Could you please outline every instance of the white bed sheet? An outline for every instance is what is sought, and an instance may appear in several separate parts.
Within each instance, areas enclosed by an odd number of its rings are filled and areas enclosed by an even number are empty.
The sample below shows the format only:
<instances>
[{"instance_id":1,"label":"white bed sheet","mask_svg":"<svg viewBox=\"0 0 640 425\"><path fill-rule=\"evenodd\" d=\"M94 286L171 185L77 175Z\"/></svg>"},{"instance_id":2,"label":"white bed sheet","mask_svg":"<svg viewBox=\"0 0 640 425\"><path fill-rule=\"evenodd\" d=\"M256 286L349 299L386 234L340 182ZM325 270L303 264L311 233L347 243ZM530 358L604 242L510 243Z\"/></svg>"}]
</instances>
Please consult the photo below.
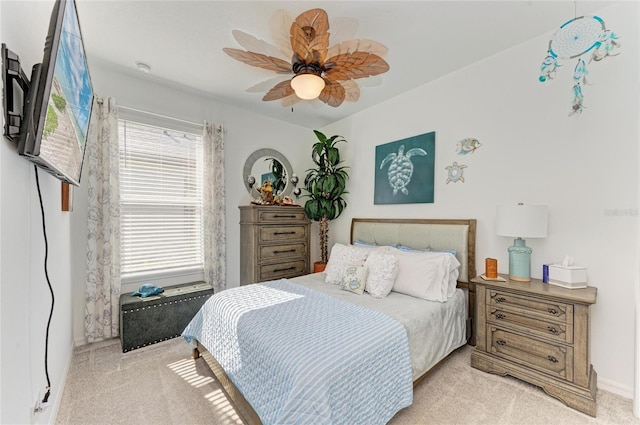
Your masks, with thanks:
<instances>
[{"instance_id":1,"label":"white bed sheet","mask_svg":"<svg viewBox=\"0 0 640 425\"><path fill-rule=\"evenodd\" d=\"M325 283L325 273L316 273L289 279L296 283L358 305L380 311L402 323L408 334L413 379L416 380L454 350L466 344L466 296L460 288L456 289L455 294L444 303L425 300L394 292L382 299L377 299L365 293L361 295L340 289L339 285Z\"/></svg>"}]
</instances>

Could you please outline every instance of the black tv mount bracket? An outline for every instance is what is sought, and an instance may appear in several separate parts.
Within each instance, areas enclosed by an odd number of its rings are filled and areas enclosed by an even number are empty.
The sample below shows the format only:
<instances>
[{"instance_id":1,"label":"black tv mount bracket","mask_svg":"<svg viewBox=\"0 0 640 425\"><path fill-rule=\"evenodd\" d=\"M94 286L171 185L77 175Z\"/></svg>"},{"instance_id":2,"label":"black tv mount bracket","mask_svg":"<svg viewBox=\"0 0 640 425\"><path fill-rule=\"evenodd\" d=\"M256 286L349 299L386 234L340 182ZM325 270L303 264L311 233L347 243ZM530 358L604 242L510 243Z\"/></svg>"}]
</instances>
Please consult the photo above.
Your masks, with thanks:
<instances>
[{"instance_id":1,"label":"black tv mount bracket","mask_svg":"<svg viewBox=\"0 0 640 425\"><path fill-rule=\"evenodd\" d=\"M3 42L1 46L2 66L3 94L4 123L4 136L13 141L17 142L19 138L20 128L23 118L24 98L30 87L30 83L28 78L21 67L18 55L7 48ZM21 89L17 90L16 84Z\"/></svg>"}]
</instances>

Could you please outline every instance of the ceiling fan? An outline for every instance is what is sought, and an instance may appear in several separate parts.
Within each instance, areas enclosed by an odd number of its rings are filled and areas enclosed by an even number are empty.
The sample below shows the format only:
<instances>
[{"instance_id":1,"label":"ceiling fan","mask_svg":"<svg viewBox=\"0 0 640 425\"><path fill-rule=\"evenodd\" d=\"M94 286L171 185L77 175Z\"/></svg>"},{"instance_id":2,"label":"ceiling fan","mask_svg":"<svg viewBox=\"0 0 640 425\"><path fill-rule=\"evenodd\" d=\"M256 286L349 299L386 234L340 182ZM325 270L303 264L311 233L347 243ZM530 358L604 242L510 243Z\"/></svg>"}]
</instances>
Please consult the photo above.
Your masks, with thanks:
<instances>
[{"instance_id":1,"label":"ceiling fan","mask_svg":"<svg viewBox=\"0 0 640 425\"><path fill-rule=\"evenodd\" d=\"M246 64L277 72L279 76L249 89L248 91L264 90L266 85L276 84L264 95L263 100L268 101L282 99L283 106L289 106L302 99L311 100L316 98L333 107L338 107L345 101L357 101L360 94L360 88L355 80L381 74L389 70L389 64L382 58L388 49L380 43L370 40L360 39L346 40L329 48L329 22L327 14L324 10L316 8L306 11L293 20L284 11L280 11L272 20L272 31L278 47L238 30L232 32L235 39L245 50L230 48L222 49L231 57Z\"/></svg>"}]
</instances>

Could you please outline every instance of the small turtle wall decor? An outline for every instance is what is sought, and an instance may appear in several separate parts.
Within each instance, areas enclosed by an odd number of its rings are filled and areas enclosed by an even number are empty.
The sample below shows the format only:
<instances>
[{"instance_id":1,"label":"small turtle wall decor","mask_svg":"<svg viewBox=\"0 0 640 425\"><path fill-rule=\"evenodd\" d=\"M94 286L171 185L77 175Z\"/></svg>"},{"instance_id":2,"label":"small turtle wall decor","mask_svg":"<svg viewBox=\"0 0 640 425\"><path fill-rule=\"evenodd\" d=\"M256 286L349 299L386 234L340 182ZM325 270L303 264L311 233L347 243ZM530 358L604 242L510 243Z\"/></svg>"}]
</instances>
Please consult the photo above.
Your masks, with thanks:
<instances>
[{"instance_id":1,"label":"small turtle wall decor","mask_svg":"<svg viewBox=\"0 0 640 425\"><path fill-rule=\"evenodd\" d=\"M376 146L374 204L433 203L434 162L435 164L435 131L385 144Z\"/></svg>"},{"instance_id":2,"label":"small turtle wall decor","mask_svg":"<svg viewBox=\"0 0 640 425\"><path fill-rule=\"evenodd\" d=\"M456 163L458 162L454 162L445 168L447 170L448 176L446 180L446 184L453 182L455 183L459 181L464 183L463 170L465 168L468 166L461 164Z\"/></svg>"}]
</instances>

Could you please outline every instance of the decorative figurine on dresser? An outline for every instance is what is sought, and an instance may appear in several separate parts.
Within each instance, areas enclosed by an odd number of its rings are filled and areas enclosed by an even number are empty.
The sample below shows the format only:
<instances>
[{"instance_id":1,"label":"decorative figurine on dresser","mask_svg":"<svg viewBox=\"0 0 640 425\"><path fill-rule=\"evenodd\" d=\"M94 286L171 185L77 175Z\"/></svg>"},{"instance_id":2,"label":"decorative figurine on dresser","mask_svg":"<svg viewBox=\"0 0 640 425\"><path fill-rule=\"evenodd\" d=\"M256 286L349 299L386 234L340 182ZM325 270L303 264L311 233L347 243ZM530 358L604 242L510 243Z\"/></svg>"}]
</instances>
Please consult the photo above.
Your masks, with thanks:
<instances>
[{"instance_id":1,"label":"decorative figurine on dresser","mask_svg":"<svg viewBox=\"0 0 640 425\"><path fill-rule=\"evenodd\" d=\"M596 302L597 287L570 289L548 284L536 279L525 282L509 280L507 275L504 282L485 279L478 277L471 280L476 286L476 320L477 346L471 357L471 366L486 372L512 376L538 386L570 407L594 417L596 416L596 393L597 375L590 361L590 306Z\"/></svg>"},{"instance_id":2,"label":"decorative figurine on dresser","mask_svg":"<svg viewBox=\"0 0 640 425\"><path fill-rule=\"evenodd\" d=\"M309 241L310 235L310 221L302 207L295 205L286 205L282 206L272 205L249 205L240 207L240 285L284 278L290 278L309 273L310 267Z\"/></svg>"}]
</instances>

